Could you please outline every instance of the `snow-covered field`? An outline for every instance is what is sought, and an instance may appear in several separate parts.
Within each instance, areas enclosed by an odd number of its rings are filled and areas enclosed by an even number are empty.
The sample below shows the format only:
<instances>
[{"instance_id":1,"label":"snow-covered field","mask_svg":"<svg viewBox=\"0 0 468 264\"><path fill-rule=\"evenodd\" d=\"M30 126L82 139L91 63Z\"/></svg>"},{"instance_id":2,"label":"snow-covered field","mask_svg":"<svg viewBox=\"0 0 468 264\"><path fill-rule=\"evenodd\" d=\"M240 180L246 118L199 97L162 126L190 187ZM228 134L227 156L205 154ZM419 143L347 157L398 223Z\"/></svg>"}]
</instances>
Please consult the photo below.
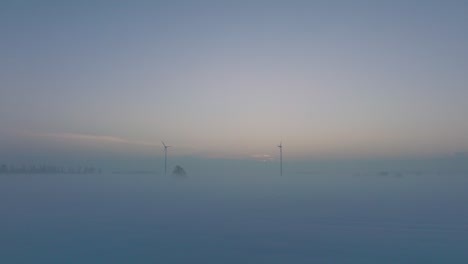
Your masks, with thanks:
<instances>
[{"instance_id":1,"label":"snow-covered field","mask_svg":"<svg viewBox=\"0 0 468 264\"><path fill-rule=\"evenodd\" d=\"M1 175L0 180L0 263L185 263L340 263L372 264L399 263L466 263L468 259L468 175L435 173L327 173L291 173L282 177L273 173L250 173L219 172L208 175L189 172L189 177L184 179L147 174L53 175Z\"/></svg>"}]
</instances>

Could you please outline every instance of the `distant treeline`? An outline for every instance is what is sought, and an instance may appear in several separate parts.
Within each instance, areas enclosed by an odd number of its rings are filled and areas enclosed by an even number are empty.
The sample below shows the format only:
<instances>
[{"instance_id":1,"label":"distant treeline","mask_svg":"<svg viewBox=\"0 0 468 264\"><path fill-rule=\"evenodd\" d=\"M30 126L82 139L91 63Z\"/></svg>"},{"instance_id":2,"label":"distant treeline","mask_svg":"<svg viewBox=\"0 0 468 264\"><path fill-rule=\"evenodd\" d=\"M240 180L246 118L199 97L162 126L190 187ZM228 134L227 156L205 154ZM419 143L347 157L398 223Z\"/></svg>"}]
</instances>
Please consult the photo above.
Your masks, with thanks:
<instances>
[{"instance_id":1,"label":"distant treeline","mask_svg":"<svg viewBox=\"0 0 468 264\"><path fill-rule=\"evenodd\" d=\"M19 166L2 164L0 167L0 174L12 174L16 173L17 174L21 173L36 174L49 174L53 173L62 174L90 174L101 173L101 169L87 166L67 167L62 166L46 165L23 165Z\"/></svg>"}]
</instances>

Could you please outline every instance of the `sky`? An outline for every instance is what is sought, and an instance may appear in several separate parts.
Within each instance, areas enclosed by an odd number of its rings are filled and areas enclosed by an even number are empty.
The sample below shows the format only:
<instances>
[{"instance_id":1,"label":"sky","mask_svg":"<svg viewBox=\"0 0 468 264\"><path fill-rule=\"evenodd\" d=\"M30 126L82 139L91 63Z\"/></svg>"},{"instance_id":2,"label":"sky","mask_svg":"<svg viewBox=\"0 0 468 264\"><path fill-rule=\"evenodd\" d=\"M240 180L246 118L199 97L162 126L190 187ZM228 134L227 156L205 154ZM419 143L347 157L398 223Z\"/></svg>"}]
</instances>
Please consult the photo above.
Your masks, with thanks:
<instances>
[{"instance_id":1,"label":"sky","mask_svg":"<svg viewBox=\"0 0 468 264\"><path fill-rule=\"evenodd\" d=\"M468 74L468 1L456 1L176 1L4 1L0 5L0 159L47 156L58 157L79 153L90 158L97 156L146 158L162 155L161 139L172 146L171 155L211 158L274 160L279 156L277 146L282 140L285 154L291 160L433 157L468 151Z\"/></svg>"}]
</instances>

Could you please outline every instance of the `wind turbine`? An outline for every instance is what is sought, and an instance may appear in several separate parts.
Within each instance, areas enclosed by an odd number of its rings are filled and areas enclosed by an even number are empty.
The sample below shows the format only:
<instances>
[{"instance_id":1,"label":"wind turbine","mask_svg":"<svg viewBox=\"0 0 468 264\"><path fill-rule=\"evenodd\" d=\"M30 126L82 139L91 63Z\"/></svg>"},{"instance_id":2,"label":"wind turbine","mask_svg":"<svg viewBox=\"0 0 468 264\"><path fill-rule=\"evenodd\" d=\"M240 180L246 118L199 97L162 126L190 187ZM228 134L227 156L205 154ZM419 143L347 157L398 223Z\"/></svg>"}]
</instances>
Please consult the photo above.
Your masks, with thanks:
<instances>
[{"instance_id":1,"label":"wind turbine","mask_svg":"<svg viewBox=\"0 0 468 264\"><path fill-rule=\"evenodd\" d=\"M280 152L280 175L282 176L283 171L282 164L282 141L280 141L280 143L277 147L279 148Z\"/></svg>"},{"instance_id":2,"label":"wind turbine","mask_svg":"<svg viewBox=\"0 0 468 264\"><path fill-rule=\"evenodd\" d=\"M165 167L165 175L167 175L167 149L172 146L168 146L162 141L161 141L164 147L165 163L164 161Z\"/></svg>"}]
</instances>

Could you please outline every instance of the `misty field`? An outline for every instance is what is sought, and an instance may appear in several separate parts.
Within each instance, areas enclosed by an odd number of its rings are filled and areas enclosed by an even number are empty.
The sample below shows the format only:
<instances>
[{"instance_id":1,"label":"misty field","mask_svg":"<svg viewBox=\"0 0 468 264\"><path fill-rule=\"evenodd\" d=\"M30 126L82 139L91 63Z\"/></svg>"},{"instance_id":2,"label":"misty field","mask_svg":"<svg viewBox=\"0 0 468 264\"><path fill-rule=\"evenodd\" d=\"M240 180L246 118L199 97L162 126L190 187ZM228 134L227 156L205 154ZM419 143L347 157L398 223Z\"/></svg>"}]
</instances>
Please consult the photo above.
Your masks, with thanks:
<instances>
[{"instance_id":1,"label":"misty field","mask_svg":"<svg viewBox=\"0 0 468 264\"><path fill-rule=\"evenodd\" d=\"M468 177L463 174L444 175L427 173L417 174L354 173L316 174L303 172L281 177L275 174L192 174L185 179L146 174L54 175L3 175L0 179L0 206L1 212L0 263L253 263L428 263L462 263L468 259L468 210L466 205Z\"/></svg>"}]
</instances>

